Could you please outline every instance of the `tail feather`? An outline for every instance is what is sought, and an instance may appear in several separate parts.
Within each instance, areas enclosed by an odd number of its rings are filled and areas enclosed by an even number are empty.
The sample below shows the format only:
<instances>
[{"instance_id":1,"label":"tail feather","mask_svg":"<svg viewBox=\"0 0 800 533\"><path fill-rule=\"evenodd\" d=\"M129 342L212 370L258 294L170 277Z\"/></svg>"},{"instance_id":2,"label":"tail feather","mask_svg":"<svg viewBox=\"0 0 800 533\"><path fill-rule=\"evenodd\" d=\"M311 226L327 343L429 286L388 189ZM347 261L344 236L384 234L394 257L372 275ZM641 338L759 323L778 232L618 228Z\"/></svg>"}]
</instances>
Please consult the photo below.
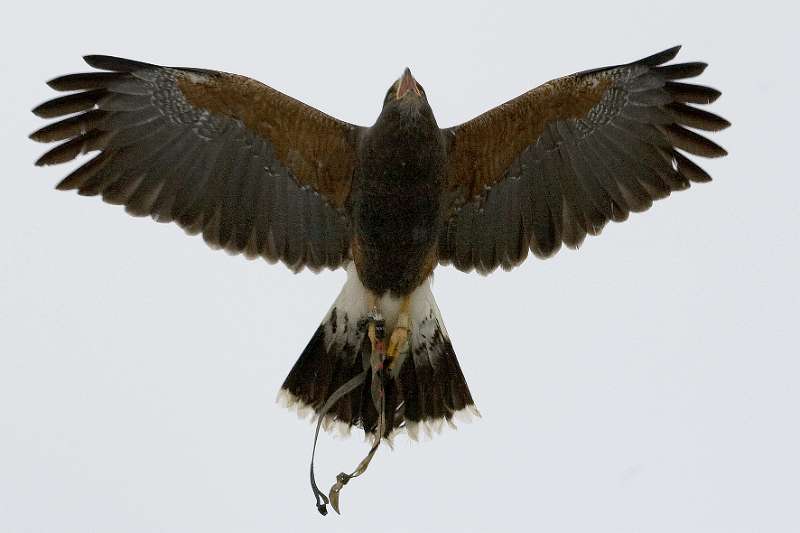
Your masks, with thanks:
<instances>
[{"instance_id":1,"label":"tail feather","mask_svg":"<svg viewBox=\"0 0 800 533\"><path fill-rule=\"evenodd\" d=\"M387 423L384 437L390 437L399 430L406 430L410 437L417 438L420 426L429 434L447 424L453 426L452 418L479 416L430 289L428 280L411 295L411 332L408 349L393 366L399 370L384 386ZM370 343L364 328L359 328L360 320L368 314L367 294L352 265L348 270L348 280L336 301L298 359L282 386L279 398L287 406L298 410L298 414L318 413L334 391L363 370L363 361L369 357ZM370 395L371 374L364 383L335 404L322 421L325 429L337 428L346 433L355 426L370 434L377 431L378 415ZM379 303L386 322L387 332L391 332L396 322L400 299L386 294Z\"/></svg>"}]
</instances>

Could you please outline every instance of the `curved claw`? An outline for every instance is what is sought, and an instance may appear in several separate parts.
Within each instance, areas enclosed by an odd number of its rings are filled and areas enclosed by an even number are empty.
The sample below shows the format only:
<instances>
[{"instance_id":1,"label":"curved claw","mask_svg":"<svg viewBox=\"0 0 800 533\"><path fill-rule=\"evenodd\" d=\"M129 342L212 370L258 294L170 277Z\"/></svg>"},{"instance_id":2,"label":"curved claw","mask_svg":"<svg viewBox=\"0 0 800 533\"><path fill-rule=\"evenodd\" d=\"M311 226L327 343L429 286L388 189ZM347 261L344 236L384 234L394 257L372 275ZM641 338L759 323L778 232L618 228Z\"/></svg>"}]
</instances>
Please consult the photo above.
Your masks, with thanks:
<instances>
[{"instance_id":1,"label":"curved claw","mask_svg":"<svg viewBox=\"0 0 800 533\"><path fill-rule=\"evenodd\" d=\"M390 339L388 348L386 353L389 358L393 359L403 352L407 350L409 346L410 328L405 326L397 326L393 331Z\"/></svg>"}]
</instances>

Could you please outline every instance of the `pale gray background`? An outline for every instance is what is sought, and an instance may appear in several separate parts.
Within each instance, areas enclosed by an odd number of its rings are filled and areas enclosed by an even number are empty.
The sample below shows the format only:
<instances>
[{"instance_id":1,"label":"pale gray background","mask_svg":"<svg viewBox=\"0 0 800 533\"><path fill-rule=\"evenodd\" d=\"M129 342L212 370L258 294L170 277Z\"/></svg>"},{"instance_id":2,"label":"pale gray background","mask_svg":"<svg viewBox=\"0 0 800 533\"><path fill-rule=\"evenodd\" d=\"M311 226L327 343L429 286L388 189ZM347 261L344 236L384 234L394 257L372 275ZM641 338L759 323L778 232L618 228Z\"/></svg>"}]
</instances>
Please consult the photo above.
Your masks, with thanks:
<instances>
[{"instance_id":1,"label":"pale gray background","mask_svg":"<svg viewBox=\"0 0 800 533\"><path fill-rule=\"evenodd\" d=\"M445 5L431 2L302 5L298 2L215 2L215 7L139 1L20 3L4 16L0 59L3 181L0 290L0 532L45 532L481 531L614 532L800 532L800 484L796 332L798 295L797 57L796 14L780 3L762 1L744 9L727 2L595 2L589 7L567 2ZM388 86L408 64L425 87L441 126L454 125L557 75L639 58L681 42L681 59L711 62L701 82L724 90L714 109L735 125L715 138L732 156L703 164L717 179L660 202L657 206L546 262L531 260L514 272L482 277L439 268L434 288L461 363L484 419L417 445L400 438L394 451L382 450L367 474L343 492L344 517L319 517L306 480L313 427L273 404L277 389L343 283L342 272L292 275L283 267L226 256L173 226L127 217L120 208L52 189L69 167L37 169L31 163L44 149L25 137L44 123L28 110L53 94L43 82L56 75L85 69L82 53L107 53L167 64L206 67L246 74L345 120L371 125ZM326 490L336 472L355 464L367 448L359 437L339 441L323 437L318 473Z\"/></svg>"}]
</instances>

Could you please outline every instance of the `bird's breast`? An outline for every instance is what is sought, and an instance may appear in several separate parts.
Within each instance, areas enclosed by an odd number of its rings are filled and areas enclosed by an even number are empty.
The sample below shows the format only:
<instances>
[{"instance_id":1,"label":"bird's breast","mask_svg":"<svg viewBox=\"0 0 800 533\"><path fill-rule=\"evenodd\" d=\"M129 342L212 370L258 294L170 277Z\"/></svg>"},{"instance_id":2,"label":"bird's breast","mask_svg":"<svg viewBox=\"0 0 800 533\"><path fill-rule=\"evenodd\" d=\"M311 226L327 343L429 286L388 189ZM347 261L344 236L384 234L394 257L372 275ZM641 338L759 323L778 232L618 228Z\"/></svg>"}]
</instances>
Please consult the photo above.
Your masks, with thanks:
<instances>
[{"instance_id":1,"label":"bird's breast","mask_svg":"<svg viewBox=\"0 0 800 533\"><path fill-rule=\"evenodd\" d=\"M442 162L429 155L416 153L401 157L402 147L396 147L391 157L379 157L380 161L366 162L362 168L364 172L356 179L353 197L353 219L355 232L354 259L363 283L374 292L382 293L388 291L400 294L410 293L429 275L435 263L435 253L441 221L441 176Z\"/></svg>"}]
</instances>

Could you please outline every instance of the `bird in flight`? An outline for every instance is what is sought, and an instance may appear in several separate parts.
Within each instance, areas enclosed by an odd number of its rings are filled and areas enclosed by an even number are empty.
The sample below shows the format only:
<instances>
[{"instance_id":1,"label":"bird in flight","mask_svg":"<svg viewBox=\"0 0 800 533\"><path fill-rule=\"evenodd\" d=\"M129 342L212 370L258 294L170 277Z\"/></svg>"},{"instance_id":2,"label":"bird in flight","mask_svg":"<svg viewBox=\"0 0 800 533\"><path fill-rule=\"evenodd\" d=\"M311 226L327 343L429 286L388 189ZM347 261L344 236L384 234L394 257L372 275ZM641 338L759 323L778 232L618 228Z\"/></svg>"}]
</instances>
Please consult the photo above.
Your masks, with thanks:
<instances>
[{"instance_id":1,"label":"bird in flight","mask_svg":"<svg viewBox=\"0 0 800 533\"><path fill-rule=\"evenodd\" d=\"M57 77L48 83L53 89L70 93L39 105L32 111L41 118L59 119L30 135L35 141L60 143L37 160L38 165L66 163L88 152L97 153L56 186L124 206L129 214L177 224L190 234L200 233L211 247L287 265L292 271L346 268L347 282L283 383L280 395L288 405L314 413L323 426L359 427L379 441L402 429L414 437L420 428L440 427L460 414L478 413L430 288L431 275L439 264L486 274L500 267L509 271L529 256L549 258L563 245L576 249L587 235L598 235L609 220L620 222L669 194L712 178L689 157L720 157L725 150L695 130L718 131L730 125L725 119L694 106L713 103L721 93L714 89L682 81L702 74L705 63L672 63L679 46L631 63L580 72L546 83L461 125L440 129L423 88L407 69L387 90L379 116L371 127L356 126L336 119L247 77L212 70L167 67L97 54L83 58L95 71Z\"/></svg>"}]
</instances>

